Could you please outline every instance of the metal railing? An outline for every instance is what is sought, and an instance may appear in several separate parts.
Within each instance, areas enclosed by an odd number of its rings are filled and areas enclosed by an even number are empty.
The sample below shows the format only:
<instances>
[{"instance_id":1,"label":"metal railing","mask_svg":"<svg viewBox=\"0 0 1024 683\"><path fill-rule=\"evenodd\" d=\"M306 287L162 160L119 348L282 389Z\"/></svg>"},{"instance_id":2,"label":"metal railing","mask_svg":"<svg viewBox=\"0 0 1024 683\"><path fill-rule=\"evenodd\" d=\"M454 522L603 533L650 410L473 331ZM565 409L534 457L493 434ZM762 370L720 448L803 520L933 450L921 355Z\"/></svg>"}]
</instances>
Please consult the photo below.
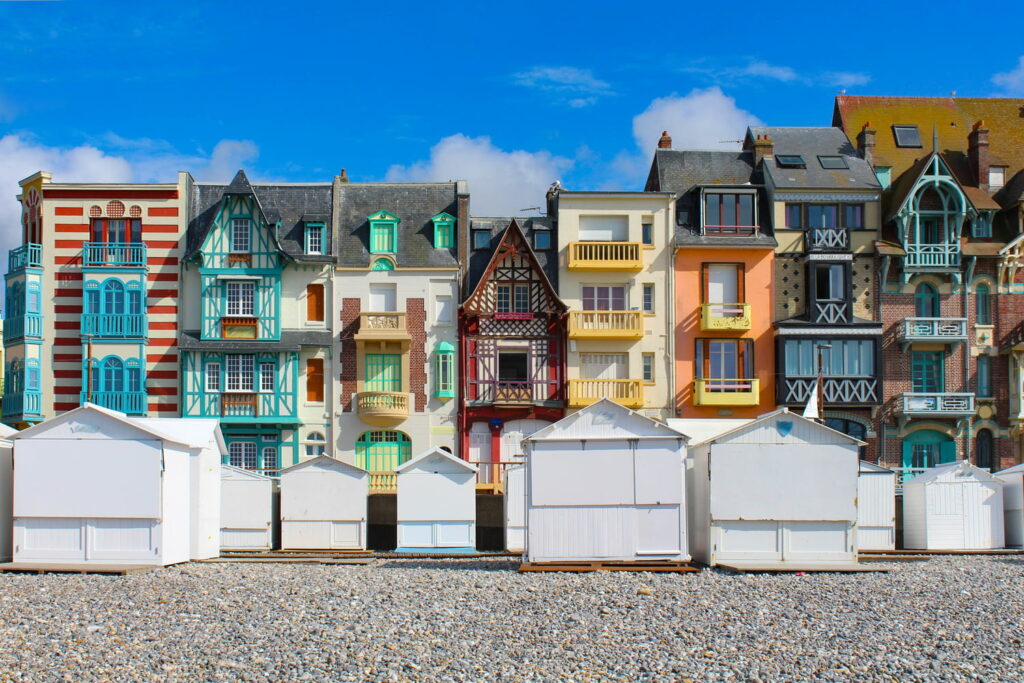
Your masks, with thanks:
<instances>
[{"instance_id":1,"label":"metal railing","mask_svg":"<svg viewBox=\"0 0 1024 683\"><path fill-rule=\"evenodd\" d=\"M82 391L80 395L80 402L84 404L87 400L94 404L131 415L144 415L147 411L147 392L130 392L126 391L116 392L91 392L91 396L87 391Z\"/></svg>"},{"instance_id":2,"label":"metal railing","mask_svg":"<svg viewBox=\"0 0 1024 683\"><path fill-rule=\"evenodd\" d=\"M902 413L909 415L962 416L974 414L975 410L975 395L971 393L939 392L904 392L902 396Z\"/></svg>"},{"instance_id":3,"label":"metal railing","mask_svg":"<svg viewBox=\"0 0 1024 683\"><path fill-rule=\"evenodd\" d=\"M909 341L964 341L967 337L967 318L919 317L914 317L903 320L902 339Z\"/></svg>"},{"instance_id":4,"label":"metal railing","mask_svg":"<svg viewBox=\"0 0 1024 683\"><path fill-rule=\"evenodd\" d=\"M86 242L83 248L83 265L97 267L116 266L141 267L146 265L146 245L142 243L118 243Z\"/></svg>"},{"instance_id":5,"label":"metal railing","mask_svg":"<svg viewBox=\"0 0 1024 683\"><path fill-rule=\"evenodd\" d=\"M97 314L83 313L81 321L81 333L97 337L146 337L149 330L145 314Z\"/></svg>"},{"instance_id":6,"label":"metal railing","mask_svg":"<svg viewBox=\"0 0 1024 683\"><path fill-rule=\"evenodd\" d=\"M42 314L32 313L17 316L4 320L3 337L4 342L29 337L42 337Z\"/></svg>"},{"instance_id":7,"label":"metal railing","mask_svg":"<svg viewBox=\"0 0 1024 683\"><path fill-rule=\"evenodd\" d=\"M623 269L630 270L643 268L640 242L582 241L569 243L569 257L568 268L573 269Z\"/></svg>"},{"instance_id":8,"label":"metal railing","mask_svg":"<svg viewBox=\"0 0 1024 683\"><path fill-rule=\"evenodd\" d=\"M928 468L900 467L891 468L896 474L896 493L901 495L904 482L927 471Z\"/></svg>"},{"instance_id":9,"label":"metal railing","mask_svg":"<svg viewBox=\"0 0 1024 683\"><path fill-rule=\"evenodd\" d=\"M13 249L9 253L9 266L8 271L11 272L22 269L26 267L42 267L42 245L34 243L28 243Z\"/></svg>"}]
</instances>

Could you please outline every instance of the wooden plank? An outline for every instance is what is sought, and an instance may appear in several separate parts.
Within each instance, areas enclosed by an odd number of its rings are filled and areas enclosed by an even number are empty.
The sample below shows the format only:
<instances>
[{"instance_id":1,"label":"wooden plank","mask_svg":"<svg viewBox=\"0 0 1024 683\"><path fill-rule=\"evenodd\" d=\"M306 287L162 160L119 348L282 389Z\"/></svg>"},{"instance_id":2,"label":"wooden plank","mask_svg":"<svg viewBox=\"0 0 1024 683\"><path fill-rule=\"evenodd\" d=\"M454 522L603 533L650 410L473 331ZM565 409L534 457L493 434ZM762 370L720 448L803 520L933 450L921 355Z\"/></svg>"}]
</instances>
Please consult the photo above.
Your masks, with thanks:
<instances>
[{"instance_id":1,"label":"wooden plank","mask_svg":"<svg viewBox=\"0 0 1024 683\"><path fill-rule=\"evenodd\" d=\"M700 572L700 568L688 563L661 561L638 562L618 561L594 561L590 562L525 562L520 565L518 572L573 572L578 573L600 571L625 571L644 572L685 573Z\"/></svg>"},{"instance_id":2,"label":"wooden plank","mask_svg":"<svg viewBox=\"0 0 1024 683\"><path fill-rule=\"evenodd\" d=\"M372 564L373 558L339 558L323 557L319 558L293 557L223 557L219 558L212 558L198 561L205 563L241 563L264 564L306 564L363 566Z\"/></svg>"},{"instance_id":3,"label":"wooden plank","mask_svg":"<svg viewBox=\"0 0 1024 683\"><path fill-rule=\"evenodd\" d=\"M42 574L47 573L69 573L127 575L149 572L158 568L157 566L143 565L94 564L86 563L37 563L12 562L0 564L0 572L25 572Z\"/></svg>"},{"instance_id":4,"label":"wooden plank","mask_svg":"<svg viewBox=\"0 0 1024 683\"><path fill-rule=\"evenodd\" d=\"M821 572L844 573L879 572L888 572L888 568L863 565L855 562L847 563L842 563L808 562L804 563L796 562L787 563L783 562L750 562L737 564L725 564L719 563L715 566L721 569L738 573L754 572L759 573L814 573Z\"/></svg>"}]
</instances>

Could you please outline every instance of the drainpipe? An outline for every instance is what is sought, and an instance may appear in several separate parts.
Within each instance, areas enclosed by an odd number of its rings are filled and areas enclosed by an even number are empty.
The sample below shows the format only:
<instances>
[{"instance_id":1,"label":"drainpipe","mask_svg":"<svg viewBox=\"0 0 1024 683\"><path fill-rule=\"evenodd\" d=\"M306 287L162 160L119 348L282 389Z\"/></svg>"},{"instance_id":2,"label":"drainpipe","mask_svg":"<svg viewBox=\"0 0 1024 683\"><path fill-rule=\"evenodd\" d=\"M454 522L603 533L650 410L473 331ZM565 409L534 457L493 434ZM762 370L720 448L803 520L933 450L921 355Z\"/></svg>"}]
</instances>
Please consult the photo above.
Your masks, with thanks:
<instances>
[{"instance_id":1,"label":"drainpipe","mask_svg":"<svg viewBox=\"0 0 1024 683\"><path fill-rule=\"evenodd\" d=\"M674 345L676 329L675 310L674 270L675 266L676 252L674 235L675 231L675 217L674 213L675 197L673 193L668 200L668 209L666 219L668 223L666 251L669 259L666 290L663 297L666 302L668 321L668 331L666 347L669 365L668 380L668 393L669 407L666 413L667 418L677 417L677 402L675 390L675 364Z\"/></svg>"},{"instance_id":2,"label":"drainpipe","mask_svg":"<svg viewBox=\"0 0 1024 683\"><path fill-rule=\"evenodd\" d=\"M962 314L965 320L969 320L969 293L976 264L976 257L971 257L967 270L967 277L962 290ZM963 364L964 372L963 385L965 389L969 389L971 342L968 328L968 338L965 343ZM964 459L969 462L971 458L971 431L973 427L973 415L967 417L964 452Z\"/></svg>"}]
</instances>

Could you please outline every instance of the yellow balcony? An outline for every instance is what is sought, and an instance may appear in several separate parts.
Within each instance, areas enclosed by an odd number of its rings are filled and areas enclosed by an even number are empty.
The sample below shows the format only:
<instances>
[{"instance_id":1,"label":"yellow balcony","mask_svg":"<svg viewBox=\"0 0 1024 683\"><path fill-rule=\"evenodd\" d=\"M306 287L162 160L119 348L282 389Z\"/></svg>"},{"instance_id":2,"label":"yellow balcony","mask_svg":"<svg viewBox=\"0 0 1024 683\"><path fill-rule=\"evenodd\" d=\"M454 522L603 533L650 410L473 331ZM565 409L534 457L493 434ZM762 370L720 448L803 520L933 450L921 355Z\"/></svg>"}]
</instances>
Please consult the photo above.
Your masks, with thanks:
<instances>
[{"instance_id":1,"label":"yellow balcony","mask_svg":"<svg viewBox=\"0 0 1024 683\"><path fill-rule=\"evenodd\" d=\"M759 402L759 379L695 379L694 384L694 405L709 406L756 406Z\"/></svg>"},{"instance_id":2,"label":"yellow balcony","mask_svg":"<svg viewBox=\"0 0 1024 683\"><path fill-rule=\"evenodd\" d=\"M357 342L369 341L390 341L411 342L411 337L406 328L406 312L361 312L359 329L353 337Z\"/></svg>"},{"instance_id":3,"label":"yellow balcony","mask_svg":"<svg viewBox=\"0 0 1024 683\"><path fill-rule=\"evenodd\" d=\"M742 331L751 329L750 303L718 303L716 304L703 304L701 310L701 329L705 331Z\"/></svg>"},{"instance_id":4,"label":"yellow balcony","mask_svg":"<svg viewBox=\"0 0 1024 683\"><path fill-rule=\"evenodd\" d=\"M587 406L603 398L608 398L629 408L640 408L644 406L643 383L639 380L629 380L574 379L569 381L569 407L578 408Z\"/></svg>"},{"instance_id":5,"label":"yellow balcony","mask_svg":"<svg viewBox=\"0 0 1024 683\"><path fill-rule=\"evenodd\" d=\"M571 311L569 319L569 337L577 339L640 339L644 336L643 317L639 311Z\"/></svg>"},{"instance_id":6,"label":"yellow balcony","mask_svg":"<svg viewBox=\"0 0 1024 683\"><path fill-rule=\"evenodd\" d=\"M569 247L568 267L570 270L603 271L630 270L637 271L643 268L641 242L570 242Z\"/></svg>"},{"instance_id":7,"label":"yellow balcony","mask_svg":"<svg viewBox=\"0 0 1024 683\"><path fill-rule=\"evenodd\" d=\"M357 412L360 419L364 422L373 426L388 427L396 426L409 417L409 397L408 393L388 392L361 392L356 395Z\"/></svg>"}]
</instances>

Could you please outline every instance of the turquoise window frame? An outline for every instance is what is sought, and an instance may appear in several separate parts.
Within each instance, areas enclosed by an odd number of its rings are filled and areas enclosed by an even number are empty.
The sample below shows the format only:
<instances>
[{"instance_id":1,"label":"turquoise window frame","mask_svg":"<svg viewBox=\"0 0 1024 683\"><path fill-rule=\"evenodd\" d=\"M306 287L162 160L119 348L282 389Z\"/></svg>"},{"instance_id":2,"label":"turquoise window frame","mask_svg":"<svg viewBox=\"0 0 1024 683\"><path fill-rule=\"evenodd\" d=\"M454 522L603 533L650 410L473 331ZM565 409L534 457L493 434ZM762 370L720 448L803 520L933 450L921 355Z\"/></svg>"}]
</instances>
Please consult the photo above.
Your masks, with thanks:
<instances>
[{"instance_id":1,"label":"turquoise window frame","mask_svg":"<svg viewBox=\"0 0 1024 683\"><path fill-rule=\"evenodd\" d=\"M909 468L918 467L931 467L938 465L956 461L956 444L951 438L937 431L926 429L912 433L903 439L902 448L902 459L903 467ZM921 447L915 457L915 446ZM922 456L926 460L921 460Z\"/></svg>"},{"instance_id":2,"label":"turquoise window frame","mask_svg":"<svg viewBox=\"0 0 1024 683\"><path fill-rule=\"evenodd\" d=\"M326 253L325 224L321 223L307 223L305 229L305 241L304 250L306 254L322 255ZM311 237L318 234L321 248L317 251L313 251L311 247Z\"/></svg>"},{"instance_id":3,"label":"turquoise window frame","mask_svg":"<svg viewBox=\"0 0 1024 683\"><path fill-rule=\"evenodd\" d=\"M976 318L975 323L981 325L991 325L991 291L988 285L984 284L979 284L975 289L975 298Z\"/></svg>"},{"instance_id":4,"label":"turquoise window frame","mask_svg":"<svg viewBox=\"0 0 1024 683\"><path fill-rule=\"evenodd\" d=\"M435 398L455 398L455 348L450 342L440 342L435 349Z\"/></svg>"},{"instance_id":5,"label":"turquoise window frame","mask_svg":"<svg viewBox=\"0 0 1024 683\"><path fill-rule=\"evenodd\" d=\"M380 211L368 217L370 226L369 247L370 254L392 254L398 252L398 226L401 219L385 211Z\"/></svg>"},{"instance_id":6,"label":"turquoise window frame","mask_svg":"<svg viewBox=\"0 0 1024 683\"><path fill-rule=\"evenodd\" d=\"M935 287L931 283L923 282L916 287L914 295L915 309L915 317L939 317L941 313L940 301L938 293Z\"/></svg>"},{"instance_id":7,"label":"turquoise window frame","mask_svg":"<svg viewBox=\"0 0 1024 683\"><path fill-rule=\"evenodd\" d=\"M381 257L374 260L371 265L371 271L395 271L395 264L390 259Z\"/></svg>"},{"instance_id":8,"label":"turquoise window frame","mask_svg":"<svg viewBox=\"0 0 1024 683\"><path fill-rule=\"evenodd\" d=\"M455 229L456 219L448 213L441 213L432 218L434 229L434 247L438 249L455 247Z\"/></svg>"},{"instance_id":9,"label":"turquoise window frame","mask_svg":"<svg viewBox=\"0 0 1024 683\"><path fill-rule=\"evenodd\" d=\"M991 366L991 360L990 356L982 354L977 357L976 392L979 397L989 398L992 397Z\"/></svg>"},{"instance_id":10,"label":"turquoise window frame","mask_svg":"<svg viewBox=\"0 0 1024 683\"><path fill-rule=\"evenodd\" d=\"M395 470L411 458L411 440L405 433L393 430L375 430L365 432L361 434L355 445L355 458L357 466L373 474L386 474L390 476Z\"/></svg>"},{"instance_id":11,"label":"turquoise window frame","mask_svg":"<svg viewBox=\"0 0 1024 683\"><path fill-rule=\"evenodd\" d=\"M912 351L912 388L914 392L931 393L941 393L945 392L944 372L945 357L943 351ZM937 387L932 388L926 385L925 380L935 379Z\"/></svg>"},{"instance_id":12,"label":"turquoise window frame","mask_svg":"<svg viewBox=\"0 0 1024 683\"><path fill-rule=\"evenodd\" d=\"M367 392L388 392L397 393L402 391L402 367L401 354L364 354L364 387Z\"/></svg>"}]
</instances>

